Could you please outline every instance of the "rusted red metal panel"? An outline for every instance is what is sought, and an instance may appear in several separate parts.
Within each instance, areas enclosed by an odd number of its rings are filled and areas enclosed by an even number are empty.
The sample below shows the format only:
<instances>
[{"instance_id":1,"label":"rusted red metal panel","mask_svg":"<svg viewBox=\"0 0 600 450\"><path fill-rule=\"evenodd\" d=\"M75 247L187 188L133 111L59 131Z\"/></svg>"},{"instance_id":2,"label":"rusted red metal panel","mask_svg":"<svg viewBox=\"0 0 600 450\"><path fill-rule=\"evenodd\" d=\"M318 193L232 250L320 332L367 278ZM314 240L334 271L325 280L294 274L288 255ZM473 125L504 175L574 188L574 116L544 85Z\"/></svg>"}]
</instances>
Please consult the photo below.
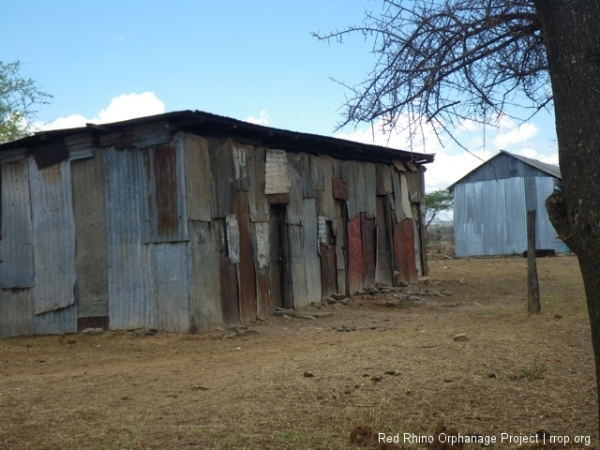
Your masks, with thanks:
<instances>
[{"instance_id":1,"label":"rusted red metal panel","mask_svg":"<svg viewBox=\"0 0 600 450\"><path fill-rule=\"evenodd\" d=\"M283 193L279 194L270 194L265 197L267 197L267 201L269 205L288 204L290 203L290 194L288 193Z\"/></svg>"},{"instance_id":2,"label":"rusted red metal panel","mask_svg":"<svg viewBox=\"0 0 600 450\"><path fill-rule=\"evenodd\" d=\"M257 310L256 297L256 284L251 231L249 213L248 195L246 191L238 191L234 198L236 215L239 229L239 249L240 259L238 267L240 293L240 318L243 324L256 319Z\"/></svg>"},{"instance_id":3,"label":"rusted red metal panel","mask_svg":"<svg viewBox=\"0 0 600 450\"><path fill-rule=\"evenodd\" d=\"M383 283L389 285L393 285L392 256L392 248L391 241L392 231L391 214L389 210L389 202L386 196L377 196L376 232L377 245L376 264L376 282Z\"/></svg>"},{"instance_id":4,"label":"rusted red metal panel","mask_svg":"<svg viewBox=\"0 0 600 450\"><path fill-rule=\"evenodd\" d=\"M396 279L396 283L402 281L410 283L415 282L418 280L415 258L414 237L414 227L412 219L407 218L398 223L394 220L394 243L395 269L398 273Z\"/></svg>"},{"instance_id":5,"label":"rusted red metal panel","mask_svg":"<svg viewBox=\"0 0 600 450\"><path fill-rule=\"evenodd\" d=\"M362 246L364 270L364 286L369 287L374 286L375 282L376 256L376 252L375 221L372 219L367 218L366 213L361 213L360 216L361 220L362 242Z\"/></svg>"},{"instance_id":6,"label":"rusted red metal panel","mask_svg":"<svg viewBox=\"0 0 600 450\"><path fill-rule=\"evenodd\" d=\"M104 330L109 330L109 319L108 315L103 317L83 317L77 319L77 330L80 331L84 330L88 328L100 328Z\"/></svg>"},{"instance_id":7,"label":"rusted red metal panel","mask_svg":"<svg viewBox=\"0 0 600 450\"><path fill-rule=\"evenodd\" d=\"M335 246L322 243L320 245L321 275L322 296L327 298L330 294L338 292L337 285L336 251Z\"/></svg>"},{"instance_id":8,"label":"rusted red metal panel","mask_svg":"<svg viewBox=\"0 0 600 450\"><path fill-rule=\"evenodd\" d=\"M363 289L364 285L364 276L363 249L361 235L361 220L360 216L358 216L348 222L348 261L348 280L349 290L351 295Z\"/></svg>"},{"instance_id":9,"label":"rusted red metal panel","mask_svg":"<svg viewBox=\"0 0 600 450\"><path fill-rule=\"evenodd\" d=\"M185 240L180 228L180 197L177 184L178 175L177 158L177 150L175 146L166 144L147 148L143 150L143 162L145 182L145 197L146 205L144 219L147 223L145 242L165 242Z\"/></svg>"},{"instance_id":10,"label":"rusted red metal panel","mask_svg":"<svg viewBox=\"0 0 600 450\"><path fill-rule=\"evenodd\" d=\"M347 182L333 177L332 182L333 197L337 199L344 200L348 200L349 196L349 188Z\"/></svg>"},{"instance_id":11,"label":"rusted red metal panel","mask_svg":"<svg viewBox=\"0 0 600 450\"><path fill-rule=\"evenodd\" d=\"M220 291L223 323L226 325L234 325L240 323L240 317L238 295L238 289L236 265L231 264L229 257L219 257L220 281Z\"/></svg>"}]
</instances>

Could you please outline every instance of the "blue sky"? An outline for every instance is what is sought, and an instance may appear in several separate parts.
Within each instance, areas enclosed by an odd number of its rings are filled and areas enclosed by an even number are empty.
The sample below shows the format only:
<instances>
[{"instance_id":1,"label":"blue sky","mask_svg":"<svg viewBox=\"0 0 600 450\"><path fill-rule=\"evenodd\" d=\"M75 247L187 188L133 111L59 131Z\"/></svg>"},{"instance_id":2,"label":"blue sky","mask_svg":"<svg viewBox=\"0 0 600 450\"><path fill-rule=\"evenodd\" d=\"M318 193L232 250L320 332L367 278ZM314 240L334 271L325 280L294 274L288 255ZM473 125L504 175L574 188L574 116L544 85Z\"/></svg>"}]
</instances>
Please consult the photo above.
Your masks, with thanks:
<instances>
[{"instance_id":1,"label":"blue sky","mask_svg":"<svg viewBox=\"0 0 600 450\"><path fill-rule=\"evenodd\" d=\"M388 138L372 132L365 124L335 132L345 95L345 89L330 79L335 78L350 84L358 83L374 63L369 44L357 36L341 45L319 42L309 34L313 31L329 31L361 22L364 10L378 11L382 3L374 0L174 0L168 1L142 0L3 0L3 24L0 28L0 61L22 61L24 74L36 80L41 88L54 96L50 104L39 106L37 118L40 127L61 128L81 125L87 121L115 121L137 116L187 109L196 109L285 129L373 142L409 150L411 145L403 133ZM500 148L549 162L557 162L553 117L545 114L522 126L514 121L503 120L498 130L486 130L484 147L482 129L473 125L457 131L473 152L484 160L493 156ZM423 143L412 143L414 151L436 153L436 162L427 171L427 190L442 188L452 183L482 162L447 141L443 146L431 137Z\"/></svg>"}]
</instances>

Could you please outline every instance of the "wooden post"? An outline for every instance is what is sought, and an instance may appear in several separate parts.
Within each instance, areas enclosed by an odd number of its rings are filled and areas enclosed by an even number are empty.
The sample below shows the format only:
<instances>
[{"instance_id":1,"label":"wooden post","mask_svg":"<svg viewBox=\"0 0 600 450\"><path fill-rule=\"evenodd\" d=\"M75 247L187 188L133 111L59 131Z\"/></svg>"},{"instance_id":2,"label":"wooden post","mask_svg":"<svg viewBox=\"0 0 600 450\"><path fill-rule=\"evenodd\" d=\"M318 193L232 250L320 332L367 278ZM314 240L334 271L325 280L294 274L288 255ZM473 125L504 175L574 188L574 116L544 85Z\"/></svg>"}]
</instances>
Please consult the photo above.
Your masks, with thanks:
<instances>
[{"instance_id":1,"label":"wooden post","mask_svg":"<svg viewBox=\"0 0 600 450\"><path fill-rule=\"evenodd\" d=\"M535 236L536 210L527 211L527 237L528 245L527 250L528 272L528 313L539 313L541 309L540 300L538 276L537 276L536 253Z\"/></svg>"}]
</instances>

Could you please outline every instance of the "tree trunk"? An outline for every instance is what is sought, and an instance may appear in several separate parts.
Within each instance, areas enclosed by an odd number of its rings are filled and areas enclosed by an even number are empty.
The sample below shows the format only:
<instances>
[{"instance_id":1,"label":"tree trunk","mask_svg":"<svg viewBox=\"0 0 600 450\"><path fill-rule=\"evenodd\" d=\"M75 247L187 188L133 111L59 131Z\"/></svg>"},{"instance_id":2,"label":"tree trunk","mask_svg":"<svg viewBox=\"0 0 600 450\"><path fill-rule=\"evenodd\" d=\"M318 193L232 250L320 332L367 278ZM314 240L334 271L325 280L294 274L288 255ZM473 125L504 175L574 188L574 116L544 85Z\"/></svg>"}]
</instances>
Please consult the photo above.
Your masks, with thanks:
<instances>
[{"instance_id":1,"label":"tree trunk","mask_svg":"<svg viewBox=\"0 0 600 450\"><path fill-rule=\"evenodd\" d=\"M578 257L586 293L595 359L598 392L600 392L600 2L587 0L535 0L547 53L554 103L560 163L564 193L553 195L548 204L550 217L559 234Z\"/></svg>"},{"instance_id":2,"label":"tree trunk","mask_svg":"<svg viewBox=\"0 0 600 450\"><path fill-rule=\"evenodd\" d=\"M527 237L528 245L527 250L528 272L528 276L527 280L528 284L528 313L540 313L541 309L540 300L539 284L537 272L536 255L536 237L536 210L527 211Z\"/></svg>"}]
</instances>

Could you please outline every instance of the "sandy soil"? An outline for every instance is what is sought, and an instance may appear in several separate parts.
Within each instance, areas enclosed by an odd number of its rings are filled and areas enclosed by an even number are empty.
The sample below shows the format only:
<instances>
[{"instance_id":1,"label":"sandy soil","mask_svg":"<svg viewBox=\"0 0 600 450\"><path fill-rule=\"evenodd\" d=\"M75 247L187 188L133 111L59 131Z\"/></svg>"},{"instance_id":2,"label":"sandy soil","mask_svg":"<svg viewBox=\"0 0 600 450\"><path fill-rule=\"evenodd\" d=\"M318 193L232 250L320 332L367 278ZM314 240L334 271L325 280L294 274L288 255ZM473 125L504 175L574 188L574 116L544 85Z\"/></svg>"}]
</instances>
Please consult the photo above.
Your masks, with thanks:
<instances>
[{"instance_id":1,"label":"sandy soil","mask_svg":"<svg viewBox=\"0 0 600 450\"><path fill-rule=\"evenodd\" d=\"M493 448L516 448L515 443L499 442L504 435L529 436L542 429L556 436L591 438L591 446L597 447L597 401L589 326L577 260L569 256L538 259L543 313L532 316L526 314L526 259L504 258L430 261L431 279L416 285L353 298L362 305L331 305L313 312L332 312L332 316L314 320L273 317L240 330L217 330L192 336L138 331L7 339L0 341L0 449L335 449L356 448L350 437L357 424L392 437L399 433L399 448L425 448L414 440L428 440L440 421L464 434L497 438ZM412 442L403 442L404 432L414 435ZM373 437L364 444L376 448ZM482 448L479 444L468 444L464 448Z\"/></svg>"}]
</instances>

